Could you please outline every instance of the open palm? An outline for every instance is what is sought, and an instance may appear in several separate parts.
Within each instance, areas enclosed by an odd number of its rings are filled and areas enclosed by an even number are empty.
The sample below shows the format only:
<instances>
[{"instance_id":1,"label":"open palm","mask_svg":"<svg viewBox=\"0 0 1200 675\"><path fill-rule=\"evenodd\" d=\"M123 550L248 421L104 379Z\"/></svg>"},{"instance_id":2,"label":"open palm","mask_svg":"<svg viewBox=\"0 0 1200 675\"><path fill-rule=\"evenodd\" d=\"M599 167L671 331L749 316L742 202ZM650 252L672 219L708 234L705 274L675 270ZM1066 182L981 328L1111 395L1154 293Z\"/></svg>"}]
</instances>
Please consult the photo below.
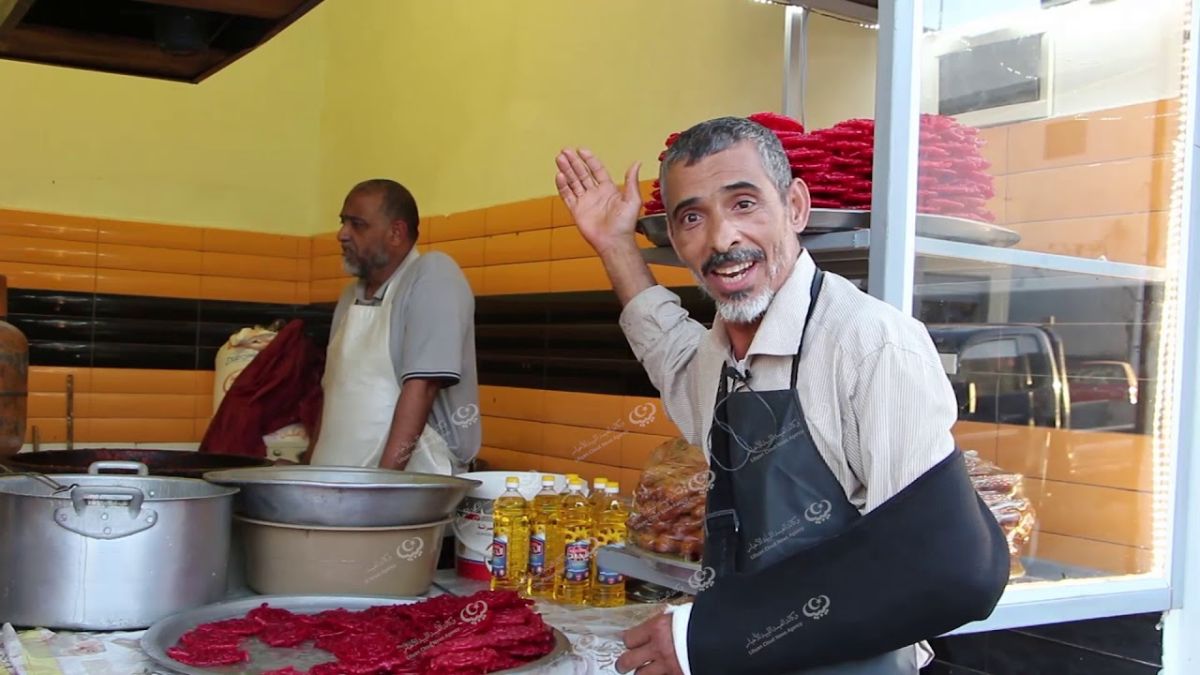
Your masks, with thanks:
<instances>
[{"instance_id":1,"label":"open palm","mask_svg":"<svg viewBox=\"0 0 1200 675\"><path fill-rule=\"evenodd\" d=\"M627 172L625 186L617 188L602 163L588 149L572 150L561 151L556 158L557 169L556 186L560 195L571 212L582 235L598 253L612 246L632 239L641 205L637 179L640 163L635 162Z\"/></svg>"}]
</instances>

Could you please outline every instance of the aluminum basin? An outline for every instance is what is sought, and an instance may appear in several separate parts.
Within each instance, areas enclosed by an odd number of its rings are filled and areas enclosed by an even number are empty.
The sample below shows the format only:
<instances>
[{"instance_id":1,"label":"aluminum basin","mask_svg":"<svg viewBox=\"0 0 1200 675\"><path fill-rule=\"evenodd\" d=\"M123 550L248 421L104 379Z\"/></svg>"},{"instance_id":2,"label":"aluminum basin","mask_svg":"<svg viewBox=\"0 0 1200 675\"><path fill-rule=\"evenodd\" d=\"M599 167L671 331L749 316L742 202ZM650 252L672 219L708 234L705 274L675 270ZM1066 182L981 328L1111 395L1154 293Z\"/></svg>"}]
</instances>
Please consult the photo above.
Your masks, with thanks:
<instances>
[{"instance_id":1,"label":"aluminum basin","mask_svg":"<svg viewBox=\"0 0 1200 675\"><path fill-rule=\"evenodd\" d=\"M278 466L272 467L222 470L205 473L203 478L213 483L241 488L234 504L236 511L249 518L276 523L333 527L389 527L424 524L449 519L468 492L479 485L479 481L449 476L356 467L314 466Z\"/></svg>"}]
</instances>

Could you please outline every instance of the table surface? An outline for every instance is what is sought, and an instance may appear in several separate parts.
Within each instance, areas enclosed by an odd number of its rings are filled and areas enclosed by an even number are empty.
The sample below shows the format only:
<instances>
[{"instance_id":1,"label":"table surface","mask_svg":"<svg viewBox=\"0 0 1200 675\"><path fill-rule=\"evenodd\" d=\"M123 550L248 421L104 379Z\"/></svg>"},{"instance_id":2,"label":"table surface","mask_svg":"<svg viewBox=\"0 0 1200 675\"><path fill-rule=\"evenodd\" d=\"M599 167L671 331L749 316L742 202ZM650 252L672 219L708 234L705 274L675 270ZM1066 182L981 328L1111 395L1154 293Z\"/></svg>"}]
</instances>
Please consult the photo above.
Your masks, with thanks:
<instances>
[{"instance_id":1,"label":"table surface","mask_svg":"<svg viewBox=\"0 0 1200 675\"><path fill-rule=\"evenodd\" d=\"M0 630L0 671L5 675L173 675L150 660L141 649L139 643L143 631L95 633L35 629L18 631L6 623ZM603 608L571 606L537 600L535 607L548 623L565 633L572 643L572 655L544 672L548 675L615 675L615 660L623 650L620 639L621 632L661 612L664 605L632 604L616 608ZM458 577L453 570L439 570L428 597L449 593L457 595L470 594L488 587L487 583ZM243 587L231 585L229 598L254 595Z\"/></svg>"}]
</instances>

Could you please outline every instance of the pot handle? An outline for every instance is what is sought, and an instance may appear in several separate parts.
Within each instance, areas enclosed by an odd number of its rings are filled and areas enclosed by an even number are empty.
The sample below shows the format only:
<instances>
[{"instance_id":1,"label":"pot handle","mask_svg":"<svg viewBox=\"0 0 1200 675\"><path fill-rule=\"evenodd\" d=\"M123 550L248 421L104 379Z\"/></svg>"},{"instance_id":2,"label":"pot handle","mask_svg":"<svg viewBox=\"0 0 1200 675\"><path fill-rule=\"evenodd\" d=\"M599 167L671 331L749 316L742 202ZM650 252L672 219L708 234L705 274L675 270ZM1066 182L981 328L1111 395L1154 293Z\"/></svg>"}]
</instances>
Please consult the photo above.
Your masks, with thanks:
<instances>
[{"instance_id":1,"label":"pot handle","mask_svg":"<svg viewBox=\"0 0 1200 675\"><path fill-rule=\"evenodd\" d=\"M78 486L71 493L72 502L76 512L81 512L86 508L88 500L96 500L105 499L112 502L112 497L129 497L128 508L132 516L136 516L141 509L145 496L142 490L134 487L112 486L99 486L95 487L83 486Z\"/></svg>"},{"instance_id":2,"label":"pot handle","mask_svg":"<svg viewBox=\"0 0 1200 675\"><path fill-rule=\"evenodd\" d=\"M144 494L139 488L118 486L77 486L71 493L72 507L62 507L55 511L55 523L68 530L93 539L116 539L149 529L158 521L157 514L153 509L142 509ZM112 502L128 497L129 505L116 507L102 502ZM99 501L103 503L88 505L88 501Z\"/></svg>"},{"instance_id":3,"label":"pot handle","mask_svg":"<svg viewBox=\"0 0 1200 675\"><path fill-rule=\"evenodd\" d=\"M147 465L140 462L131 461L102 460L91 463L88 468L88 474L92 475L96 475L100 474L106 470L113 471L134 471L139 476L147 476L149 473Z\"/></svg>"}]
</instances>

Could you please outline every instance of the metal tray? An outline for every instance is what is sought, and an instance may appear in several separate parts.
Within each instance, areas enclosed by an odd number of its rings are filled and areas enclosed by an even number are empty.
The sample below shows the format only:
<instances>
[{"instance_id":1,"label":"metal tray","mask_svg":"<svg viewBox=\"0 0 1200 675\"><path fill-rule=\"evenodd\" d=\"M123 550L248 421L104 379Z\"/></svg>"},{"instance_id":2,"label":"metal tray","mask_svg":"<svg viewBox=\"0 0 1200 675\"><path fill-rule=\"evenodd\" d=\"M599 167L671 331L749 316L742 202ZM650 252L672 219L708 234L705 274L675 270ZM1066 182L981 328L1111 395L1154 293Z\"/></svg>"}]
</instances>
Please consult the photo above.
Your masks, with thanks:
<instances>
[{"instance_id":1,"label":"metal tray","mask_svg":"<svg viewBox=\"0 0 1200 675\"><path fill-rule=\"evenodd\" d=\"M866 228L870 226L870 211L815 208L810 210L810 218L804 233L809 235ZM657 246L670 246L665 213L640 217L636 229Z\"/></svg>"},{"instance_id":2,"label":"metal tray","mask_svg":"<svg viewBox=\"0 0 1200 675\"><path fill-rule=\"evenodd\" d=\"M644 581L690 595L695 595L706 583L711 581L702 570L701 564L697 562L689 562L644 550L632 544L624 546L604 546L597 551L597 563L631 578Z\"/></svg>"},{"instance_id":3,"label":"metal tray","mask_svg":"<svg viewBox=\"0 0 1200 675\"><path fill-rule=\"evenodd\" d=\"M449 518L470 490L480 485L480 481L449 476L371 468L327 466L293 466L222 470L204 473L204 479L214 483L239 487L241 491L235 502L235 510L252 519L284 524L335 527L388 527L426 524Z\"/></svg>"},{"instance_id":4,"label":"metal tray","mask_svg":"<svg viewBox=\"0 0 1200 675\"><path fill-rule=\"evenodd\" d=\"M332 659L329 654L318 649L282 648L271 648L257 641L250 641L250 661L234 666L207 668L190 667L175 661L167 655L166 650L174 645L183 634L201 624L242 616L263 603L298 613L311 613L340 608L351 610L363 610L372 606L390 604L408 604L419 602L420 598L311 596L256 596L210 605L174 615L160 621L145 632L141 639L141 647L150 658L170 672L186 675L253 675L268 670L290 666L306 669ZM556 643L553 651L542 658L515 669L495 672L508 675L540 673L570 652L570 642L563 633L554 628Z\"/></svg>"},{"instance_id":5,"label":"metal tray","mask_svg":"<svg viewBox=\"0 0 1200 675\"><path fill-rule=\"evenodd\" d=\"M916 234L920 236L1003 247L1010 247L1020 242L1020 234L1010 229L989 223L954 217L919 213L916 217ZM809 223L802 236L806 237L824 234L869 228L871 212L862 210L820 209L813 208L810 213ZM660 247L670 247L665 214L641 217L638 221L637 231L645 235L651 242Z\"/></svg>"}]
</instances>

